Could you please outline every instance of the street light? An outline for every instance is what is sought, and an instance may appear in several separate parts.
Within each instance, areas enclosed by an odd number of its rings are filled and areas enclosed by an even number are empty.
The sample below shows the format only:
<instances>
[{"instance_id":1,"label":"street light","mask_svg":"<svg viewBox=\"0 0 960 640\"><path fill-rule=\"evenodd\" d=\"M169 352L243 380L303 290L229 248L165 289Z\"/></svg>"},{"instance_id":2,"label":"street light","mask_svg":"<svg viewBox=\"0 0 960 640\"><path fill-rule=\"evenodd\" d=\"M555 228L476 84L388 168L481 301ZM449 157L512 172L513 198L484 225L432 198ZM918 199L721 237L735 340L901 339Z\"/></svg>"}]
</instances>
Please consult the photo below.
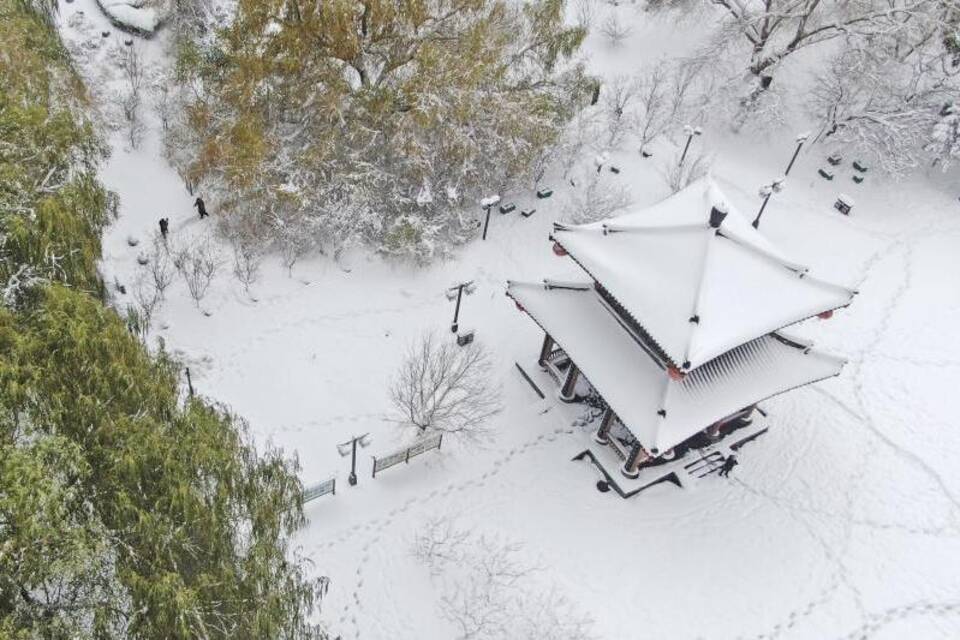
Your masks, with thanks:
<instances>
[{"instance_id":1,"label":"street light","mask_svg":"<svg viewBox=\"0 0 960 640\"><path fill-rule=\"evenodd\" d=\"M784 177L786 177L793 166L795 161L796 160L803 145L809 137L809 133L805 132L800 134L796 136L797 147L784 173Z\"/></svg>"},{"instance_id":2,"label":"street light","mask_svg":"<svg viewBox=\"0 0 960 640\"><path fill-rule=\"evenodd\" d=\"M367 447L370 443L369 432L359 436L355 436L348 441L337 445L338 453L343 457L350 455L352 456L351 463L351 470L348 479L349 484L354 487L357 483L356 466L356 454L358 442L361 447Z\"/></svg>"},{"instance_id":3,"label":"street light","mask_svg":"<svg viewBox=\"0 0 960 640\"><path fill-rule=\"evenodd\" d=\"M456 300L455 310L450 332L455 333L458 331L458 317L461 304L462 295L465 290L468 296L475 291L475 283L471 280L454 285L446 290L446 296L448 300Z\"/></svg>"},{"instance_id":4,"label":"street light","mask_svg":"<svg viewBox=\"0 0 960 640\"><path fill-rule=\"evenodd\" d=\"M758 213L751 225L756 229L758 229L761 217L770 198L773 194L782 191L784 185L785 177L774 180L769 184L760 188L759 195L764 198Z\"/></svg>"},{"instance_id":5,"label":"street light","mask_svg":"<svg viewBox=\"0 0 960 640\"><path fill-rule=\"evenodd\" d=\"M500 195L494 195L489 197L482 199L480 203L482 208L485 210L485 221L482 236L482 240L486 241L488 227L490 218L490 211L494 206L500 202Z\"/></svg>"},{"instance_id":6,"label":"street light","mask_svg":"<svg viewBox=\"0 0 960 640\"><path fill-rule=\"evenodd\" d=\"M694 136L702 135L702 129L699 127L692 127L689 125L684 125L684 132L688 137L682 154L679 163L680 166L682 166Z\"/></svg>"}]
</instances>

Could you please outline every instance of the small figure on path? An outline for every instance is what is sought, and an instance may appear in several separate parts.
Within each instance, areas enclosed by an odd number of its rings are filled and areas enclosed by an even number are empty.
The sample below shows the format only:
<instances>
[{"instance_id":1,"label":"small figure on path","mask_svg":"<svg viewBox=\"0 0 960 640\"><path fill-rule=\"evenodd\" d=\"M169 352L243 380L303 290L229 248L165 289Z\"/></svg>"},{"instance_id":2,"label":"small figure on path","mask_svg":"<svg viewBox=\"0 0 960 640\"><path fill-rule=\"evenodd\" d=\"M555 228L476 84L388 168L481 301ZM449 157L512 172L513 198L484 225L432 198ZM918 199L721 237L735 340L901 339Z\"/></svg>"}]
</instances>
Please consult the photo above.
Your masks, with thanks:
<instances>
[{"instance_id":1,"label":"small figure on path","mask_svg":"<svg viewBox=\"0 0 960 640\"><path fill-rule=\"evenodd\" d=\"M164 240L166 240L168 234L169 228L169 218L161 218L159 221L160 232Z\"/></svg>"},{"instance_id":2,"label":"small figure on path","mask_svg":"<svg viewBox=\"0 0 960 640\"><path fill-rule=\"evenodd\" d=\"M724 477L729 477L729 474L738 463L735 455L731 454L725 459L723 464L718 474L719 476Z\"/></svg>"},{"instance_id":3,"label":"small figure on path","mask_svg":"<svg viewBox=\"0 0 960 640\"><path fill-rule=\"evenodd\" d=\"M204 201L201 197L197 197L195 201L194 206L198 209L199 215L201 220L209 215L206 210Z\"/></svg>"}]
</instances>

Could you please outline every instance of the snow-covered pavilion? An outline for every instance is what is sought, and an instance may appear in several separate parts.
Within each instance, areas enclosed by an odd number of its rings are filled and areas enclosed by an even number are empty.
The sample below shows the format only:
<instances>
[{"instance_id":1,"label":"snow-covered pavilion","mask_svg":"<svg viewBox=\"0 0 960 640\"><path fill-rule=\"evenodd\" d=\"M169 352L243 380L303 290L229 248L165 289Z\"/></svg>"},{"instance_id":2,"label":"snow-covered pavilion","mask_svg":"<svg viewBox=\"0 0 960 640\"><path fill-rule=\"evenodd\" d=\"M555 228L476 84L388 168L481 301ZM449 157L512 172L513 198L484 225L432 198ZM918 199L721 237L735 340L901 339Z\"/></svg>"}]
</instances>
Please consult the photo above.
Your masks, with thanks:
<instances>
[{"instance_id":1,"label":"snow-covered pavilion","mask_svg":"<svg viewBox=\"0 0 960 640\"><path fill-rule=\"evenodd\" d=\"M844 360L812 349L807 342L782 332L789 326L814 316L825 318L851 302L855 291L810 276L806 268L787 258L730 205L712 179L702 179L657 205L595 223L574 226L555 224L552 236L554 254L570 257L586 274L574 281L508 282L507 293L545 332L538 364L559 383L561 400L574 401L587 383L601 398L605 409L594 439L616 451L626 477L636 477L641 468L673 459L692 439L717 441L752 412L759 401L795 388L840 374ZM626 428L627 439L609 435L614 424Z\"/></svg>"}]
</instances>

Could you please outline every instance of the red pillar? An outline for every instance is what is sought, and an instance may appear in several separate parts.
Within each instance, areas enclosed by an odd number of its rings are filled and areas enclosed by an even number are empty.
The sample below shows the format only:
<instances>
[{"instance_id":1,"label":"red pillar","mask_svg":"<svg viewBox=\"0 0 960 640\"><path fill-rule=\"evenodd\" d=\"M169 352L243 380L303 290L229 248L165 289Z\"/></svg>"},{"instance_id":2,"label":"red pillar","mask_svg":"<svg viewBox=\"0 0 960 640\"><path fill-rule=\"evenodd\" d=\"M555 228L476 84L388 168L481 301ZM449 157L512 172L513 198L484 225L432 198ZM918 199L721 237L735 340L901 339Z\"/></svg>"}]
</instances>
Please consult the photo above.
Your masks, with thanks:
<instances>
[{"instance_id":1,"label":"red pillar","mask_svg":"<svg viewBox=\"0 0 960 640\"><path fill-rule=\"evenodd\" d=\"M567 371L566 376L560 391L560 399L565 402L572 402L575 398L575 390L580 372L575 363L571 360Z\"/></svg>"},{"instance_id":2,"label":"red pillar","mask_svg":"<svg viewBox=\"0 0 960 640\"><path fill-rule=\"evenodd\" d=\"M609 444L609 439L608 435L616 414L608 407L604 412L599 427L594 435L594 440L600 444Z\"/></svg>"},{"instance_id":3,"label":"red pillar","mask_svg":"<svg viewBox=\"0 0 960 640\"><path fill-rule=\"evenodd\" d=\"M552 351L553 351L554 341L550 334L546 333L545 334L538 363L542 368L546 368L546 362Z\"/></svg>"}]
</instances>

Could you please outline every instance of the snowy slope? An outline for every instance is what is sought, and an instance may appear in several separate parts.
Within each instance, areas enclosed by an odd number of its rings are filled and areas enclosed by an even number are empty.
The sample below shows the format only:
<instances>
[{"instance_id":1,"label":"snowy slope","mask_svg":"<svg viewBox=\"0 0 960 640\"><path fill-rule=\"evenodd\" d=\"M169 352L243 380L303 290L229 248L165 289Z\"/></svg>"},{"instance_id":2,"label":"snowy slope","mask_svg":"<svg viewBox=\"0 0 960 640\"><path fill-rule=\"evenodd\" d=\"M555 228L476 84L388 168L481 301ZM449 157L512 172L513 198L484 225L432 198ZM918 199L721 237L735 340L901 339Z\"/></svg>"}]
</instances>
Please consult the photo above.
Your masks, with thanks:
<instances>
[{"instance_id":1,"label":"snowy slope","mask_svg":"<svg viewBox=\"0 0 960 640\"><path fill-rule=\"evenodd\" d=\"M891 185L872 175L857 191L853 216L845 219L831 208L838 187L815 176L823 151L814 146L801 154L787 189L771 201L761 229L800 261L839 282L860 283L857 301L828 322L809 321L800 330L851 361L842 377L780 397L766 405L774 421L770 433L745 449L732 479L703 482L694 492L663 485L629 501L595 491L596 470L569 459L584 448L590 432L572 425L579 408L537 398L513 367L518 361L547 389L546 379L533 371L541 334L503 295L506 279L537 280L570 267L551 253L547 237L565 196L558 179L554 199L537 201L531 192L514 194L519 209L530 203L539 210L531 219L495 215L487 243L473 242L452 261L421 270L354 253L341 266L321 257L296 265L291 278L275 259L267 265L252 302L225 267L198 311L180 281L170 287L154 333L191 366L194 387L247 417L257 438L300 456L305 483L337 474L339 491L307 505L310 523L299 540L319 574L333 579L322 617L344 638L443 640L458 637L455 623L440 614L452 577L433 575L411 552L414 538L430 518L447 517L462 527L519 544L537 590L558 592L570 601L569 610L591 617L596 638L787 638L955 638L960 636L960 434L957 428L955 391L960 375L960 292L955 275L960 269L960 209L945 179L937 176ZM465 299L461 322L492 350L507 409L495 420L495 437L480 451L448 446L370 480L368 454L386 454L402 441L387 421L387 386L407 343L425 330L445 331L453 310L442 292L455 281L474 278L478 293ZM119 131L101 177L121 198L120 218L104 238L104 273L128 284L136 277L138 255L163 216L170 216L173 240L212 234L214 219L198 220L180 180L160 157L154 122L142 148L129 152ZM777 173L792 151L794 130L756 138L709 131L698 141L716 155L714 176L734 205L749 213L760 205L755 189ZM639 24L624 47L614 50L594 35L587 42L593 68L606 75L627 72L635 61L677 51L679 37L665 24ZM109 85L117 76L106 47L79 46L111 28L92 0L62 6L62 28L88 76ZM659 173L667 153L646 160L625 151L612 156L641 206L668 195ZM346 463L334 444L368 431L374 443L361 453L360 485L346 486ZM135 42L149 61L163 63L163 31L155 39ZM596 8L639 21L631 6ZM76 11L85 11L87 31L69 22Z\"/></svg>"}]
</instances>

